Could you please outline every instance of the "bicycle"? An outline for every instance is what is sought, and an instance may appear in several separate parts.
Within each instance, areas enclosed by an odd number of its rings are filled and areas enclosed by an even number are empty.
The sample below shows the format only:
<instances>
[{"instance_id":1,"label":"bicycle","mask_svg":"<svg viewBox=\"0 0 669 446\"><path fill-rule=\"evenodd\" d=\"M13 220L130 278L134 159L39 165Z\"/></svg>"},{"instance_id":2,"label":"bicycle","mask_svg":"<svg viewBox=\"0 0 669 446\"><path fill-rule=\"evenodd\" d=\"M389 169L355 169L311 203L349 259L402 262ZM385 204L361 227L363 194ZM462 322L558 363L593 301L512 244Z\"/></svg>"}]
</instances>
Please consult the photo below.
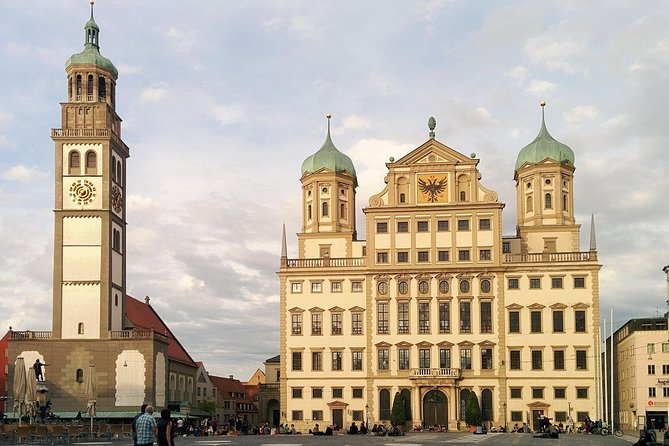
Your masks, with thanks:
<instances>
[{"instance_id":1,"label":"bicycle","mask_svg":"<svg viewBox=\"0 0 669 446\"><path fill-rule=\"evenodd\" d=\"M613 434L617 437L622 437L624 434L623 430L619 428L614 428L613 430Z\"/></svg>"}]
</instances>

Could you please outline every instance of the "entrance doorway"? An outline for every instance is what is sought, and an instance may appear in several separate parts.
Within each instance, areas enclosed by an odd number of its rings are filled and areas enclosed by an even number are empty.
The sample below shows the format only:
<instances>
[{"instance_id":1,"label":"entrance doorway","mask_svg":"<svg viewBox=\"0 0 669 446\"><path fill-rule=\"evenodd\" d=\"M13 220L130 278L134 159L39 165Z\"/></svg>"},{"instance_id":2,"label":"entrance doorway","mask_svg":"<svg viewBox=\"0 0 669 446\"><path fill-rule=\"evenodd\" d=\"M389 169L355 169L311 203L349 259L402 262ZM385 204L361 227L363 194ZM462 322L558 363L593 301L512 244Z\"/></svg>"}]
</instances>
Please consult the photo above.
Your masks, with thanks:
<instances>
[{"instance_id":1,"label":"entrance doorway","mask_svg":"<svg viewBox=\"0 0 669 446\"><path fill-rule=\"evenodd\" d=\"M648 429L653 428L651 429L657 430L664 429L667 425L667 412L655 411L646 411L646 428Z\"/></svg>"},{"instance_id":2,"label":"entrance doorway","mask_svg":"<svg viewBox=\"0 0 669 446\"><path fill-rule=\"evenodd\" d=\"M538 432L539 431L541 426L539 421L541 415L544 415L544 410L542 409L538 410L534 409L536 410L532 410L532 428L533 430Z\"/></svg>"},{"instance_id":3,"label":"entrance doorway","mask_svg":"<svg viewBox=\"0 0 669 446\"><path fill-rule=\"evenodd\" d=\"M446 395L442 392L438 390L432 390L427 392L423 398L423 422L426 427L435 426L439 426L448 427L448 400Z\"/></svg>"},{"instance_id":4,"label":"entrance doorway","mask_svg":"<svg viewBox=\"0 0 669 446\"><path fill-rule=\"evenodd\" d=\"M333 425L336 425L339 429L343 428L343 409L332 409L332 417Z\"/></svg>"}]
</instances>

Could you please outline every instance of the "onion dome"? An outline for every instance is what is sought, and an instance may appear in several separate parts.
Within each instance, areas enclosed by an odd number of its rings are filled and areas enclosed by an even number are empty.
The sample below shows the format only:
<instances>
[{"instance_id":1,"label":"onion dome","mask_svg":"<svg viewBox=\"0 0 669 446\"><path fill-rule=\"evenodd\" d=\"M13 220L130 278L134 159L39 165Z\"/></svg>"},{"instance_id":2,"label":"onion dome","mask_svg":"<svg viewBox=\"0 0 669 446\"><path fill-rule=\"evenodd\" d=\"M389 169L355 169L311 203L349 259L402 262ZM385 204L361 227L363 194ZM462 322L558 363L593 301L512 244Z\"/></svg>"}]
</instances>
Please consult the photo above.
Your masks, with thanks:
<instances>
[{"instance_id":1,"label":"onion dome","mask_svg":"<svg viewBox=\"0 0 669 446\"><path fill-rule=\"evenodd\" d=\"M543 100L541 103L542 111L542 120L540 132L534 140L519 152L515 165L516 171L526 163L536 164L546 159L551 159L562 163L569 162L573 165L575 160L574 153L570 147L556 140L551 136L546 127L544 117L544 108L546 104Z\"/></svg>"},{"instance_id":2,"label":"onion dome","mask_svg":"<svg viewBox=\"0 0 669 446\"><path fill-rule=\"evenodd\" d=\"M72 55L67 61L65 65L66 70L69 70L70 66L75 65L95 65L113 74L114 78L118 76L118 71L111 61L100 54L99 49L99 34L100 30L93 17L93 6L94 0L91 0L91 15L89 20L84 27L85 33L85 41L84 50L77 54Z\"/></svg>"},{"instance_id":3,"label":"onion dome","mask_svg":"<svg viewBox=\"0 0 669 446\"><path fill-rule=\"evenodd\" d=\"M301 172L302 176L316 172L322 169L326 169L336 173L346 173L354 178L354 183L357 187L357 179L355 169L351 159L336 148L331 139L330 132L330 123L331 115L327 114L328 124L328 129L325 142L319 150L304 160L301 167Z\"/></svg>"}]
</instances>

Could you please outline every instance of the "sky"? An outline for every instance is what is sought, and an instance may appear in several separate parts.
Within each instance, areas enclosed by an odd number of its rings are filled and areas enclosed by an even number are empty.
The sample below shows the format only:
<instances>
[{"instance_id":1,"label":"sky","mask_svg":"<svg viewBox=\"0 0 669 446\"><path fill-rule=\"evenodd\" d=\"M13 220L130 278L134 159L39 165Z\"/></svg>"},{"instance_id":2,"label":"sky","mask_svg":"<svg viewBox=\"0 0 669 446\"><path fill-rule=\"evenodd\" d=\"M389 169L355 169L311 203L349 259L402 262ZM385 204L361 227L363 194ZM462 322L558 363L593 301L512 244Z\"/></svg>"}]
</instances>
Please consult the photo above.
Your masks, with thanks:
<instances>
[{"instance_id":1,"label":"sky","mask_svg":"<svg viewBox=\"0 0 669 446\"><path fill-rule=\"evenodd\" d=\"M633 317L652 317L666 312L667 284L662 268L669 263L669 138L667 117L669 98L669 9L665 1L391 1L289 1L97 0L94 17L100 29L100 51L118 67L117 112L123 120L122 138L131 150L127 166L127 292L140 300L146 296L195 360L203 362L210 373L245 380L279 350L278 277L282 222L286 224L289 257L295 257L300 226L300 167L303 160L321 147L327 130L326 113L332 113L332 142L352 159L358 175L357 201L359 238L365 238L363 210L370 196L382 190L388 157L399 158L428 140L427 118L436 117L436 139L464 154L477 153L483 185L497 192L505 207L503 234L515 235L516 215L514 167L517 153L537 136L541 120L540 100L547 100L546 123L551 135L575 151L575 210L581 229L581 251L589 249L590 215L595 214L599 257L602 318L615 308L615 329ZM90 15L87 0L1 1L0 6L0 223L0 329L51 330L54 182L54 146L49 129L61 127L59 103L66 100L65 60L83 49L83 27Z\"/></svg>"}]
</instances>

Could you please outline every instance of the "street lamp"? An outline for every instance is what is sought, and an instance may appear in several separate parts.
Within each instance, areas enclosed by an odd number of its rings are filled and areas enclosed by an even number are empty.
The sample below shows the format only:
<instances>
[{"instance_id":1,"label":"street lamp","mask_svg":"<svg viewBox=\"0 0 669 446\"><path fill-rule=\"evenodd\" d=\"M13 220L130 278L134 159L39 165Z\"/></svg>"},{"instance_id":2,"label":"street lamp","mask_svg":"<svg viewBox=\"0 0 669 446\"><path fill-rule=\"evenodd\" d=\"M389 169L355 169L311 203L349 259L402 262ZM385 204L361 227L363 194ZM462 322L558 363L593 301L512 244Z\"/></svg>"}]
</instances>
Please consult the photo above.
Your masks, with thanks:
<instances>
[{"instance_id":1,"label":"street lamp","mask_svg":"<svg viewBox=\"0 0 669 446\"><path fill-rule=\"evenodd\" d=\"M503 403L504 415L504 431L507 432L508 432L507 418L507 403L505 402Z\"/></svg>"},{"instance_id":2,"label":"street lamp","mask_svg":"<svg viewBox=\"0 0 669 446\"><path fill-rule=\"evenodd\" d=\"M367 404L366 403L365 408L366 419L365 423L368 430L369 430L369 405Z\"/></svg>"}]
</instances>

